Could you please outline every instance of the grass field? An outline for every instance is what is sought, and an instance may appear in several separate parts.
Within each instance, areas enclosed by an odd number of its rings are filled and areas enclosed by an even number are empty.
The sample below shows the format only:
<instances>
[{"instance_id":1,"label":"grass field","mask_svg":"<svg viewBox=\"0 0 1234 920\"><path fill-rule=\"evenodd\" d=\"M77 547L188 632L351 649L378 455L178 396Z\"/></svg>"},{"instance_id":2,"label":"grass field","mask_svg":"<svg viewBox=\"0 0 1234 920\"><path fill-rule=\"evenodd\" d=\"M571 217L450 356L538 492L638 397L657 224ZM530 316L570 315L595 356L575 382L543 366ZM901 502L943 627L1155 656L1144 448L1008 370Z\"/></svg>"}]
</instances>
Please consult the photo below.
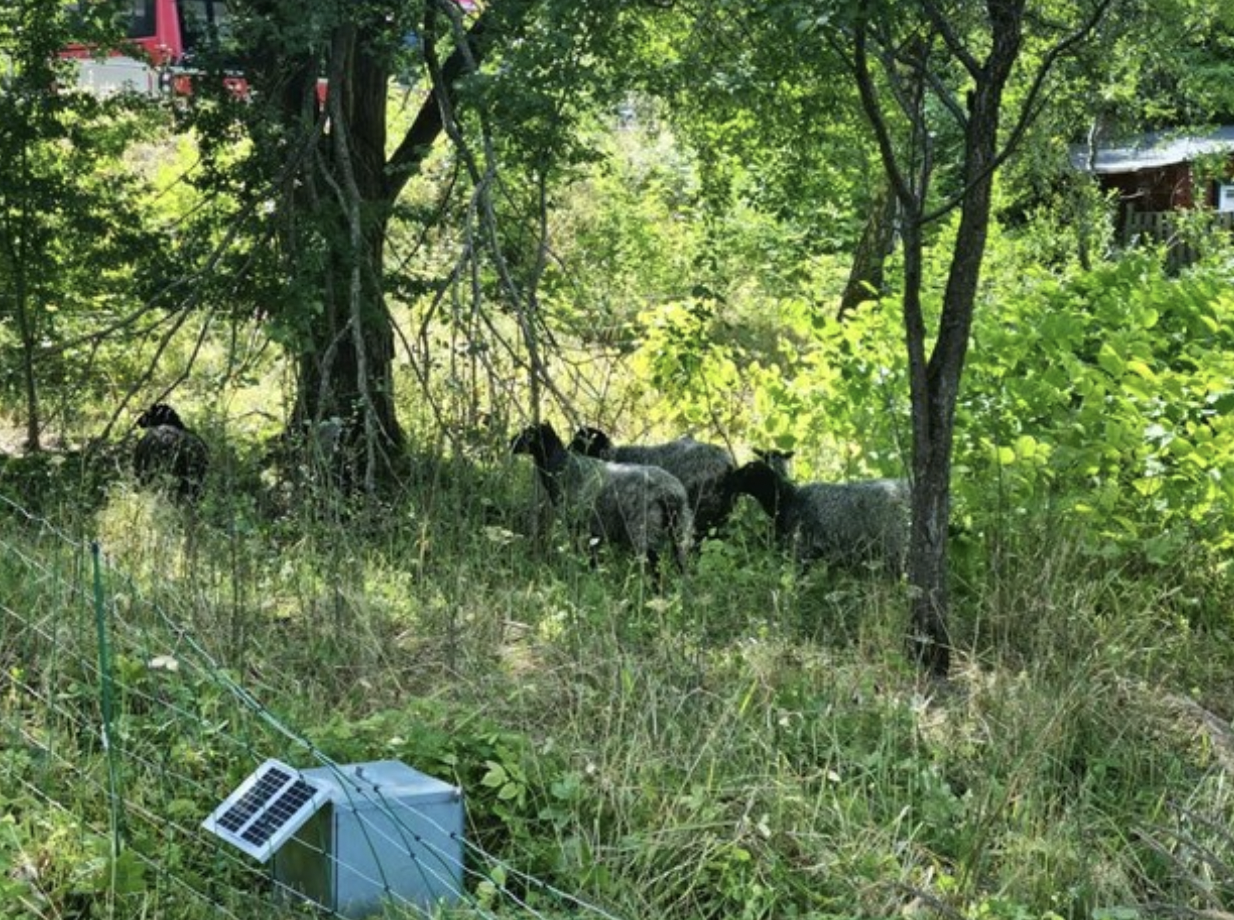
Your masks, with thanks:
<instances>
[{"instance_id":1,"label":"grass field","mask_svg":"<svg viewBox=\"0 0 1234 920\"><path fill-rule=\"evenodd\" d=\"M765 519L754 505L741 507L728 537L705 544L691 570L659 595L633 561L610 555L593 571L536 512L528 465L496 455L473 462L424 462L405 491L381 506L349 507L306 493L279 493L242 464L218 473L200 510L188 513L118 475L87 491L72 464L8 463L0 485L2 699L0 773L0 912L9 917L270 915L263 874L195 829L201 818L264 756L308 766L311 750L343 762L397 758L465 788L469 838L503 866L477 863L468 915L551 915L570 906L532 886L515 900L514 870L622 917L1219 917L1234 908L1233 655L1223 577L1199 565L1168 586L1086 555L1058 522L1018 519L1014 531L968 552L983 563L956 573L956 672L947 684L926 682L904 659L905 588L873 573L800 572L771 545ZM101 651L88 545L100 542L105 646ZM112 746L100 745L99 723L110 723Z\"/></svg>"}]
</instances>

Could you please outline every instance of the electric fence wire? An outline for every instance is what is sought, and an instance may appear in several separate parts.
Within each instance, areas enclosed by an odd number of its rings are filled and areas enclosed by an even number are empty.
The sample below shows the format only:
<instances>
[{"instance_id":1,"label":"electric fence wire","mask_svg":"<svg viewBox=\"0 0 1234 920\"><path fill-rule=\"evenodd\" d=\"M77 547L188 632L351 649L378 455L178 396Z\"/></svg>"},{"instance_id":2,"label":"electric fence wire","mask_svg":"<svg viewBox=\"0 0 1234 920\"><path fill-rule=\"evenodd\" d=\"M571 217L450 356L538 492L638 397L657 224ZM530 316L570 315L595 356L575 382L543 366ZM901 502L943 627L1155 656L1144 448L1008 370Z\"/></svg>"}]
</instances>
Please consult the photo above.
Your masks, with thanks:
<instances>
[{"instance_id":1,"label":"electric fence wire","mask_svg":"<svg viewBox=\"0 0 1234 920\"><path fill-rule=\"evenodd\" d=\"M29 676L18 666L9 667L7 694L40 704L77 743L96 735L108 747L107 726L94 726L81 710L81 700L50 684L60 676L59 645L67 608L79 607L83 616L95 612L85 555L94 550L110 591L106 614L136 676L122 677L119 687L127 706L165 714L164 730L187 724L218 739L229 720L220 713L212 720L166 692L161 694L151 675L189 669L229 695L242 710L320 765L342 774L344 769L302 733L289 726L219 664L185 624L176 620L157 599L146 597L130 575L106 559L98 545L77 537L2 493L0 505L32 532L22 535L24 546L0 534L0 558L29 574L23 586L41 601L40 586L51 586L52 606L40 619L8 603L0 603L0 619L7 620L26 641L52 651L46 666L38 662ZM357 811L370 848L377 843L431 856L414 860L420 872L435 883L453 888L456 876L490 888L489 904L499 896L525 915L541 920L546 916L510 886L510 880L568 907L574 915L620 920L611 913L526 872L443 825L417 806L343 783L348 796L358 796L376 808ZM51 737L20 727L15 733L21 755L0 761L0 770L32 797L80 822L81 816L56 798L55 790L18 771L57 769L73 777L76 795L88 790L101 800L117 794L108 784L76 766ZM130 798L121 799L127 821L142 821L145 836L164 843L154 856L131 844L124 852L158 877L230 917L240 917L231 906L201 888L163 865L158 856L170 848L202 848L202 831ZM199 765L196 776L137 748L142 739L132 724L125 724L118 747L126 773L174 780L178 785L175 808L182 811L185 801L209 797L215 785L208 782L208 764ZM116 667L90 647L90 637L81 635L82 654L69 663L73 681L98 685L113 677ZM261 878L256 867L217 843L209 853L219 866L255 885L285 887L278 879ZM433 912L393 890L386 879L373 877L352 864L346 869L382 891L401 908L429 918ZM269 757L269 738L254 742L229 734L232 754L259 762ZM163 634L126 618L121 606L137 607L154 612ZM499 916L464 887L455 892L468 910L485 919ZM55 564L45 564L26 547L50 539ZM426 836L425 829L456 844L465 858L455 857ZM313 855L340 868L339 856L305 844ZM116 833L96 822L85 822L97 838ZM127 605L118 604L117 583L129 592ZM475 861L490 868L487 872L474 868ZM101 628L97 644L108 642ZM202 877L200 866L187 875ZM142 686L142 678L151 679L152 687Z\"/></svg>"}]
</instances>

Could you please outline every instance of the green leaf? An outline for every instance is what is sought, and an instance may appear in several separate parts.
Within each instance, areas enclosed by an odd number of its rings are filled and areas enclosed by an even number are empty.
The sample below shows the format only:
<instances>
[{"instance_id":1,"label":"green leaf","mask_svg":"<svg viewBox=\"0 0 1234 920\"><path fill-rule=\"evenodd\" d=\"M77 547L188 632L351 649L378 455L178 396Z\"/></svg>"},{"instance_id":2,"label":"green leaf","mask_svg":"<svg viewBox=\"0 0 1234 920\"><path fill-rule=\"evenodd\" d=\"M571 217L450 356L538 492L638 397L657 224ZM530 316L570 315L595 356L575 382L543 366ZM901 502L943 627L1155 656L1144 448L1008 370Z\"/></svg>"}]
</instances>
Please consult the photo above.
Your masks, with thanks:
<instances>
[{"instance_id":1,"label":"green leaf","mask_svg":"<svg viewBox=\"0 0 1234 920\"><path fill-rule=\"evenodd\" d=\"M1108 342L1102 345L1097 356L1097 361L1100 367L1113 377L1118 378L1122 377L1125 371L1125 362L1121 356L1113 350Z\"/></svg>"},{"instance_id":2,"label":"green leaf","mask_svg":"<svg viewBox=\"0 0 1234 920\"><path fill-rule=\"evenodd\" d=\"M500 788L507 784L509 780L508 773L502 765L494 761L487 761L485 765L489 768L481 780L481 785L490 788Z\"/></svg>"}]
</instances>

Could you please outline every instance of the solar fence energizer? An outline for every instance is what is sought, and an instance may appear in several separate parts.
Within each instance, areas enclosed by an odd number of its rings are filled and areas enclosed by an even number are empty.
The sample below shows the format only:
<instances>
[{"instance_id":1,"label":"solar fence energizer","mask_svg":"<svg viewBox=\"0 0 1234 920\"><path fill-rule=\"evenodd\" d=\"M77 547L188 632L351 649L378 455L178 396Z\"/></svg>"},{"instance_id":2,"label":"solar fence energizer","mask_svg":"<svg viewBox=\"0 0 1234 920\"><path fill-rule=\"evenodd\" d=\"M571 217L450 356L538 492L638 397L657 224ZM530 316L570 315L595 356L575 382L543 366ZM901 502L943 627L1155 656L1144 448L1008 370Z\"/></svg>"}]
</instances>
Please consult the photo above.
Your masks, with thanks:
<instances>
[{"instance_id":1,"label":"solar fence energizer","mask_svg":"<svg viewBox=\"0 0 1234 920\"><path fill-rule=\"evenodd\" d=\"M348 917L361 917L381 910L383 900L425 908L457 902L462 896L463 807L461 790L393 760L298 770L275 760L266 760L206 818L202 827L264 863L273 856L272 874L278 889Z\"/></svg>"}]
</instances>

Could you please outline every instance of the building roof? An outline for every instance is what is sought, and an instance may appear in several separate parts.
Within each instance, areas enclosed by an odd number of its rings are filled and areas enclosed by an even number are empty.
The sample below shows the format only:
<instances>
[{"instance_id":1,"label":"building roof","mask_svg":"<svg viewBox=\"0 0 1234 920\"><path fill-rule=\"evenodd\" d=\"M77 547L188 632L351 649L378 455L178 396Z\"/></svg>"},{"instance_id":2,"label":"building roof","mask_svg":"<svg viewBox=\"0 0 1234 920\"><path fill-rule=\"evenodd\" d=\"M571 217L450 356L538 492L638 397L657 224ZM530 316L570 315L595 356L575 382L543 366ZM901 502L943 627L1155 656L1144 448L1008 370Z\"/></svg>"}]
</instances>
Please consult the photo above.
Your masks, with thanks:
<instances>
[{"instance_id":1,"label":"building roof","mask_svg":"<svg viewBox=\"0 0 1234 920\"><path fill-rule=\"evenodd\" d=\"M1180 163L1190 162L1204 155L1234 151L1234 126L1223 126L1207 130L1187 133L1176 130L1153 132L1126 139L1115 145L1099 146L1090 169L1087 148L1073 147L1072 163L1078 169L1099 174L1117 174L1159 168Z\"/></svg>"}]
</instances>

